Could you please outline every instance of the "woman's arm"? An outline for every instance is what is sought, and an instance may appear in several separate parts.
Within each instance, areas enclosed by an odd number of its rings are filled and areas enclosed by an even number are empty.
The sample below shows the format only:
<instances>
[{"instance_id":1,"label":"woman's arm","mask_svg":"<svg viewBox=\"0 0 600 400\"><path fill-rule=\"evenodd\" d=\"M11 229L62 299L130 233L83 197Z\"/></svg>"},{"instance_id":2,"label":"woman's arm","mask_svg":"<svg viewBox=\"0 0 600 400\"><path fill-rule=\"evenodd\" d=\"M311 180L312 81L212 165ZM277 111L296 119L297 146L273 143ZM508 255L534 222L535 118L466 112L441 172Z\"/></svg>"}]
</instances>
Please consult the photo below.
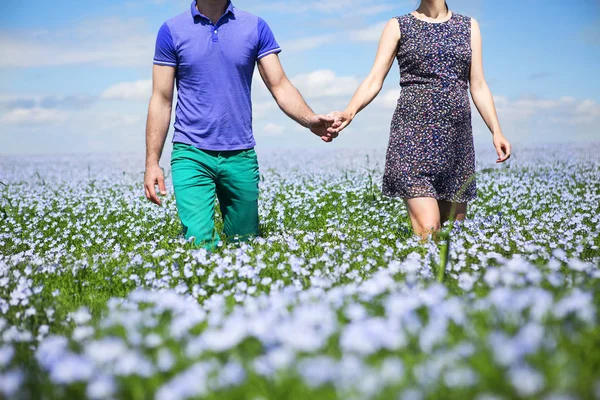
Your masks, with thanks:
<instances>
[{"instance_id":1,"label":"woman's arm","mask_svg":"<svg viewBox=\"0 0 600 400\"><path fill-rule=\"evenodd\" d=\"M473 101L477 109L491 132L493 136L493 142L499 157L496 162L505 162L510 156L511 152L511 148L510 144L503 135L500 127L492 94L487 84L484 76L482 56L482 43L480 29L476 20L471 18L471 37L472 57L470 79L470 90Z\"/></svg>"},{"instance_id":2,"label":"woman's arm","mask_svg":"<svg viewBox=\"0 0 600 400\"><path fill-rule=\"evenodd\" d=\"M397 48L401 35L398 21L394 18L387 23L381 37L378 48L374 64L371 71L359 87L350 102L345 111L333 113L336 123L330 128L330 132L338 133L350 124L355 115L371 103L381 90L385 79L392 65L397 53Z\"/></svg>"}]
</instances>

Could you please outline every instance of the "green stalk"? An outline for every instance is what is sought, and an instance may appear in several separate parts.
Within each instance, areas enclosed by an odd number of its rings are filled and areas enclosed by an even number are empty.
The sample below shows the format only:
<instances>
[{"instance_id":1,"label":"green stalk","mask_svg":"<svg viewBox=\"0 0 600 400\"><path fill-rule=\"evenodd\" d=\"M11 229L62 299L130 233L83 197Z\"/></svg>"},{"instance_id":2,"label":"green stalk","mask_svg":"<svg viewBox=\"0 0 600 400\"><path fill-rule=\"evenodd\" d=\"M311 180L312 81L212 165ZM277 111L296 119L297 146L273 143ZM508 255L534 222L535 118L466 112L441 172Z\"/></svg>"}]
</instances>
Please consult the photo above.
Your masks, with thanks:
<instances>
[{"instance_id":1,"label":"green stalk","mask_svg":"<svg viewBox=\"0 0 600 400\"><path fill-rule=\"evenodd\" d=\"M450 224L446 230L441 232L440 237L442 241L440 252L440 262L438 268L437 277L437 281L441 283L444 282L445 273L449 259L449 253L451 241L451 232L453 229L455 221L456 206L456 202L452 202L449 217ZM461 187L457 195L462 195L466 189L469 184L475 179L477 173L473 173Z\"/></svg>"}]
</instances>

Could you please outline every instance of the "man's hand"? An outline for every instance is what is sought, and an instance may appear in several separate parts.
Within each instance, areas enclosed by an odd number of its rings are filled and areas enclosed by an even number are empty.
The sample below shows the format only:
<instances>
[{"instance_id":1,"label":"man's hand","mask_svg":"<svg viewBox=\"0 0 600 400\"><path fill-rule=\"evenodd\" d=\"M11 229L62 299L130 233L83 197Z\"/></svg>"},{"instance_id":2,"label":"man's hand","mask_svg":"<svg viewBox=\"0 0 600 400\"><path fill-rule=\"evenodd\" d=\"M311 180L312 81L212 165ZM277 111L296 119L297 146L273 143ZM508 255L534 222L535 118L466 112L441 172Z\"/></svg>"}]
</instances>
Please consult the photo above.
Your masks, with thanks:
<instances>
[{"instance_id":1,"label":"man's hand","mask_svg":"<svg viewBox=\"0 0 600 400\"><path fill-rule=\"evenodd\" d=\"M327 115L315 114L309 119L308 124L309 129L316 135L320 137L325 142L332 142L338 135L335 133L329 131L329 129L335 121L333 116Z\"/></svg>"},{"instance_id":2,"label":"man's hand","mask_svg":"<svg viewBox=\"0 0 600 400\"><path fill-rule=\"evenodd\" d=\"M160 206L161 202L156 192L155 186L158 185L159 190L161 195L166 195L166 190L163 171L157 163L156 165L152 166L147 166L146 168L144 180L145 195L150 201Z\"/></svg>"},{"instance_id":3,"label":"man's hand","mask_svg":"<svg viewBox=\"0 0 600 400\"><path fill-rule=\"evenodd\" d=\"M334 117L334 122L327 130L328 134L338 136L340 132L346 128L352 121L353 117L350 112L345 111L341 112L331 112L328 116Z\"/></svg>"}]
</instances>

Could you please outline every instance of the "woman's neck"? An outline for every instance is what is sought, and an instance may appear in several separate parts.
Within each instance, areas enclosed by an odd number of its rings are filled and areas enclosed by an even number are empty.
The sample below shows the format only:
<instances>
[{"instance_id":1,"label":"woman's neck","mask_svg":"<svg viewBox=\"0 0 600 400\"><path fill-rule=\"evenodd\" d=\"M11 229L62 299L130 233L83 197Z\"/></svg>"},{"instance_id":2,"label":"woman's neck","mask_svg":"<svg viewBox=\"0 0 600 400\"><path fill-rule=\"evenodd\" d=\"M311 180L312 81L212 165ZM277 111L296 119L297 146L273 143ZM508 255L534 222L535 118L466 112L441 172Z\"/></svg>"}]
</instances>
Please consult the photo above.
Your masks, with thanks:
<instances>
[{"instance_id":1,"label":"woman's neck","mask_svg":"<svg viewBox=\"0 0 600 400\"><path fill-rule=\"evenodd\" d=\"M434 19L442 19L447 16L449 11L447 8L445 0L423 0L420 4L416 11L421 14L429 18Z\"/></svg>"}]
</instances>

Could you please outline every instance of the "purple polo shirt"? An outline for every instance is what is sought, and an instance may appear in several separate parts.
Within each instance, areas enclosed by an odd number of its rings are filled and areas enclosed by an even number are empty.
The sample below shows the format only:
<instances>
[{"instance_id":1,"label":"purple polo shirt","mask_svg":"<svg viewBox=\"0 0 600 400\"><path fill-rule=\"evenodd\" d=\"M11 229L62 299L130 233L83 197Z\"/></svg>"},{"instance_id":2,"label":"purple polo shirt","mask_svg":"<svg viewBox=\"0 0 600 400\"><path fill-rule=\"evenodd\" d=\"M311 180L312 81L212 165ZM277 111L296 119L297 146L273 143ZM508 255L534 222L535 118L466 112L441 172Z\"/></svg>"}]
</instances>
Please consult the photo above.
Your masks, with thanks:
<instances>
[{"instance_id":1,"label":"purple polo shirt","mask_svg":"<svg viewBox=\"0 0 600 400\"><path fill-rule=\"evenodd\" d=\"M252 125L251 85L256 62L261 58L281 51L267 23L258 17L234 7L230 2L225 13L215 25L197 10L196 1L192 1L191 9L165 22L159 30L156 45L154 64L176 67L177 101L173 142L189 144L204 150L225 151L249 149L255 146Z\"/></svg>"}]
</instances>

